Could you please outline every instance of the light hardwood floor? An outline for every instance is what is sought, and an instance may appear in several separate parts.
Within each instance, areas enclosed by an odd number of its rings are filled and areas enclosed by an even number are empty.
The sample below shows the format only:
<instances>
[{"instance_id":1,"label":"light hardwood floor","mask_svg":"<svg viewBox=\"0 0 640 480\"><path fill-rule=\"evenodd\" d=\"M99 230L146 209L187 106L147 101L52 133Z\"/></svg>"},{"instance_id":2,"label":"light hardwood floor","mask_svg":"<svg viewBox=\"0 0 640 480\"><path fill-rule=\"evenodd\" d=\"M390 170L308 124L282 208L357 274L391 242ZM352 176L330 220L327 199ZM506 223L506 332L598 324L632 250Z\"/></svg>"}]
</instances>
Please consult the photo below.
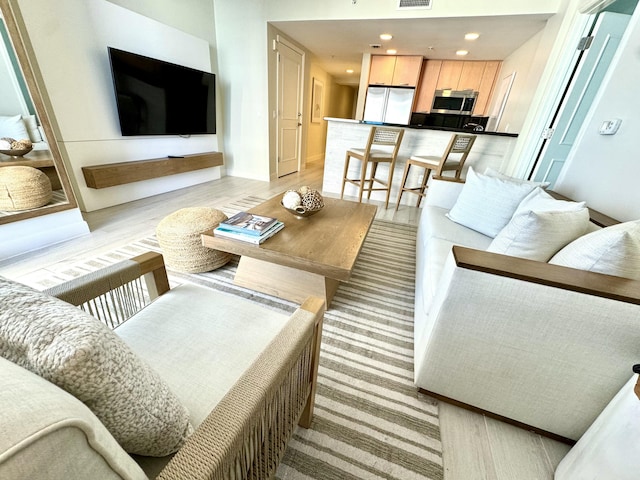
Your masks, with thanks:
<instances>
[{"instance_id":1,"label":"light hardwood floor","mask_svg":"<svg viewBox=\"0 0 640 480\"><path fill-rule=\"evenodd\" d=\"M84 214L91 231L89 235L5 261L0 263L0 275L29 284L29 277L41 274L42 269L53 272L70 261L79 262L152 234L160 220L177 209L189 206L221 206L250 195L267 198L289 189L305 185L321 190L323 169L322 162L313 162L304 172L287 176L272 182L266 182L229 177L204 184ZM440 407L440 422L445 473L445 480L551 480L556 465L569 450L568 446L490 418L441 402ZM419 209L403 206L395 213L393 203L386 211L383 205L379 206L376 218L413 224L417 224Z\"/></svg>"}]
</instances>

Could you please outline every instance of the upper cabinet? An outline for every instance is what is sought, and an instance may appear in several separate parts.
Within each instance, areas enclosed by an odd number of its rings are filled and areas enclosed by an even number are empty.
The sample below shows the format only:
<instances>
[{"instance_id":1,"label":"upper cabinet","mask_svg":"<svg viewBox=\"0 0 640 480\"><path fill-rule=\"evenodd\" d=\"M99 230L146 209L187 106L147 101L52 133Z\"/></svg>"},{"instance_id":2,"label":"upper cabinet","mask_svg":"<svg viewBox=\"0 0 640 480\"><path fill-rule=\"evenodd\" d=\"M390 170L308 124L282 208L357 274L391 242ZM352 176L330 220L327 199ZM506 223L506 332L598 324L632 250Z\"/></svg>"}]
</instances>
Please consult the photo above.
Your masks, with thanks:
<instances>
[{"instance_id":1,"label":"upper cabinet","mask_svg":"<svg viewBox=\"0 0 640 480\"><path fill-rule=\"evenodd\" d=\"M493 94L498 74L501 64L499 61L487 61L482 75L478 89L479 92L474 109L474 115L487 115L488 113L489 102Z\"/></svg>"},{"instance_id":2,"label":"upper cabinet","mask_svg":"<svg viewBox=\"0 0 640 480\"><path fill-rule=\"evenodd\" d=\"M438 75L438 79L436 85L436 89L447 89L458 90L458 85L462 72L464 62L460 61L442 61L442 65Z\"/></svg>"},{"instance_id":3,"label":"upper cabinet","mask_svg":"<svg viewBox=\"0 0 640 480\"><path fill-rule=\"evenodd\" d=\"M416 102L414 110L418 112L429 112L432 106L435 90L445 89L460 90L473 90L479 92L474 109L473 114L481 116L485 115L494 88L495 82L501 63L497 61L458 61L424 60L423 72L418 89Z\"/></svg>"},{"instance_id":4,"label":"upper cabinet","mask_svg":"<svg viewBox=\"0 0 640 480\"><path fill-rule=\"evenodd\" d=\"M369 79L369 85L402 86L417 86L420 76L423 60L423 56L401 56L379 55L372 55L371 60Z\"/></svg>"}]
</instances>

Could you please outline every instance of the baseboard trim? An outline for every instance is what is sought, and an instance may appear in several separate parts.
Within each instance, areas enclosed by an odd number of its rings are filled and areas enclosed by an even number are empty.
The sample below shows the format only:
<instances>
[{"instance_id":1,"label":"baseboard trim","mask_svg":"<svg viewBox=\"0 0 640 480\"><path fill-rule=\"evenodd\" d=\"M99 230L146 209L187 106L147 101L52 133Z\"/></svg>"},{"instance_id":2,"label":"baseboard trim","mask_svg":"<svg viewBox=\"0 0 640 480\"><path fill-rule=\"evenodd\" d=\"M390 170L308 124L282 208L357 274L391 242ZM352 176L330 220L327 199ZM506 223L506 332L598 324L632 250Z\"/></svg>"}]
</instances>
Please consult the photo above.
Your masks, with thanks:
<instances>
[{"instance_id":1,"label":"baseboard trim","mask_svg":"<svg viewBox=\"0 0 640 480\"><path fill-rule=\"evenodd\" d=\"M554 440L573 446L577 441L562 436L506 417L474 406L421 388L419 388L419 392L458 407L463 408L512 425Z\"/></svg>"}]
</instances>

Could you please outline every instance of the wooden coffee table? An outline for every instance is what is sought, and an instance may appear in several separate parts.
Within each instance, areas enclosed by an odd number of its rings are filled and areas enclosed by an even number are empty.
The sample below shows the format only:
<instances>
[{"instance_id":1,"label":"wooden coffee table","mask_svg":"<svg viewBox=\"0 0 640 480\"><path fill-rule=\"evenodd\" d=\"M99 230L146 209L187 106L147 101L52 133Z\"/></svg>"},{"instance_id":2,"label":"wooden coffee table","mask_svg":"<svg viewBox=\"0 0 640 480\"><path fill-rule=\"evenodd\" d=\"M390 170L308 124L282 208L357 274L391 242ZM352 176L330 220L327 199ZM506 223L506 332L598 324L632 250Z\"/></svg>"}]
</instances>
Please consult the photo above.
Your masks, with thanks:
<instances>
[{"instance_id":1,"label":"wooden coffee table","mask_svg":"<svg viewBox=\"0 0 640 480\"><path fill-rule=\"evenodd\" d=\"M247 211L256 214L275 217L284 222L285 228L260 245L214 236L213 232L202 235L202 244L207 247L236 254L241 256L234 282L238 285L299 303L303 302L310 294L324 298L328 308L341 280L348 281L359 253L376 213L376 206L331 198L324 198L325 207L315 215L301 219L293 216L280 205L281 194Z\"/></svg>"}]
</instances>

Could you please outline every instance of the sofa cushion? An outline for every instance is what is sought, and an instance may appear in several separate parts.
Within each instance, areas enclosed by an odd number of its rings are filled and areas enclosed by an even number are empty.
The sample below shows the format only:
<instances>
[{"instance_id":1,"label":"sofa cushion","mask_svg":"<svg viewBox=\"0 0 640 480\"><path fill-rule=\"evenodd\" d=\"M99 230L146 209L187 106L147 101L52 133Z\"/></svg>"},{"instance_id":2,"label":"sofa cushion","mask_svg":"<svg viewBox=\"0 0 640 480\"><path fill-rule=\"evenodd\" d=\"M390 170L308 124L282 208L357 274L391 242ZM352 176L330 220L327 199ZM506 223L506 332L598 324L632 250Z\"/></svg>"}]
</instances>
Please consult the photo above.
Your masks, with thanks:
<instances>
[{"instance_id":1,"label":"sofa cushion","mask_svg":"<svg viewBox=\"0 0 640 480\"><path fill-rule=\"evenodd\" d=\"M47 480L60 480L113 479L142 480L147 478L139 467L123 449L89 408L76 398L43 378L5 359L0 357L0 428L0 478L7 480L38 479L46 476Z\"/></svg>"},{"instance_id":2,"label":"sofa cushion","mask_svg":"<svg viewBox=\"0 0 640 480\"><path fill-rule=\"evenodd\" d=\"M455 222L493 238L500 232L509 221L520 203L536 186L531 184L514 182L505 179L478 174L470 167L468 171L465 184L455 204L448 214L449 218Z\"/></svg>"},{"instance_id":3,"label":"sofa cushion","mask_svg":"<svg viewBox=\"0 0 640 480\"><path fill-rule=\"evenodd\" d=\"M116 328L115 332L142 358L154 367L189 411L192 424L197 428L288 321L289 315L257 305L253 302L193 284L183 284L162 295L128 321ZM154 478L170 459L164 458L136 457L137 461L150 478ZM238 344L238 332L242 332L242 343Z\"/></svg>"},{"instance_id":4,"label":"sofa cushion","mask_svg":"<svg viewBox=\"0 0 640 480\"><path fill-rule=\"evenodd\" d=\"M510 221L496 236L487 250L491 252L546 262L563 247L583 234L587 231L589 220L589 213L584 202L573 202L554 199L540 188L536 188L519 205Z\"/></svg>"},{"instance_id":5,"label":"sofa cushion","mask_svg":"<svg viewBox=\"0 0 640 480\"><path fill-rule=\"evenodd\" d=\"M640 219L615 225L589 233L571 242L552 257L549 263L611 275L640 280Z\"/></svg>"},{"instance_id":6,"label":"sofa cushion","mask_svg":"<svg viewBox=\"0 0 640 480\"><path fill-rule=\"evenodd\" d=\"M448 209L427 205L422 208L417 239L416 269L417 273L416 284L416 301L420 302L424 311L428 312L433 298L440 283L440 278L446 259L453 245L457 245L484 250L490 245L492 238L452 221L446 216Z\"/></svg>"},{"instance_id":7,"label":"sofa cushion","mask_svg":"<svg viewBox=\"0 0 640 480\"><path fill-rule=\"evenodd\" d=\"M133 353L121 339L104 325L78 308L25 286L0 277L0 355L54 383L85 403L97 416L126 451L143 455L164 456L178 449L192 430L186 410L159 375Z\"/></svg>"},{"instance_id":8,"label":"sofa cushion","mask_svg":"<svg viewBox=\"0 0 640 480\"><path fill-rule=\"evenodd\" d=\"M154 370L162 376L189 411L193 424L196 428L284 326L289 318L287 314L262 307L253 302L193 284L183 284L170 290L135 315L129 320L115 329L115 333L140 357L154 366ZM242 331L242 346L238 345L238 331Z\"/></svg>"}]
</instances>

